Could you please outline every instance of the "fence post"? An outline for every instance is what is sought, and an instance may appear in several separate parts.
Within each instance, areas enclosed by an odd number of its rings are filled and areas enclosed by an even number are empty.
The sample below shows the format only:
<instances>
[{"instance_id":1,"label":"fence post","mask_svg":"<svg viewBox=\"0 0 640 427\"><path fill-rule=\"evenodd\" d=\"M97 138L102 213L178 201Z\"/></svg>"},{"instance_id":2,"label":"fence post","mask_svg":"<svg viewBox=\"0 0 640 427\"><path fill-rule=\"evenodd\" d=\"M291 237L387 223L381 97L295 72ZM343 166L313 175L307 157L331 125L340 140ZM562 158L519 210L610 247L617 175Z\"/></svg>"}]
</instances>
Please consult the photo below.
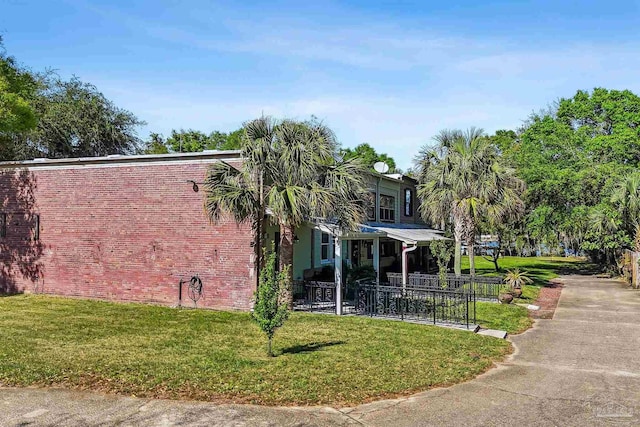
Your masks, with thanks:
<instances>
[{"instance_id":1,"label":"fence post","mask_svg":"<svg viewBox=\"0 0 640 427\"><path fill-rule=\"evenodd\" d=\"M476 295L474 291L473 294L473 323L475 324L477 323L476 308Z\"/></svg>"},{"instance_id":2,"label":"fence post","mask_svg":"<svg viewBox=\"0 0 640 427\"><path fill-rule=\"evenodd\" d=\"M435 326L436 322L436 312L437 308L436 295L434 291L432 291L433 310L433 323Z\"/></svg>"}]
</instances>

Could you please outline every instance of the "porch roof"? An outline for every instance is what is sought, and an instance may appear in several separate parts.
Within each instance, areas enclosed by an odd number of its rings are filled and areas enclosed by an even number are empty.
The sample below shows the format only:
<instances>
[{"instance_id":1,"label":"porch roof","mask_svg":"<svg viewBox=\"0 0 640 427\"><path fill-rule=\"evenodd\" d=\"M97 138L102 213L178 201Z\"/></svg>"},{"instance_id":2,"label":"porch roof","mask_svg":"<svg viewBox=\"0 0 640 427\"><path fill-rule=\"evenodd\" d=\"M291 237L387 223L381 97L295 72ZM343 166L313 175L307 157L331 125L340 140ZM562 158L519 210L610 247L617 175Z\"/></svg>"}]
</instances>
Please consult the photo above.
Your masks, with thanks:
<instances>
[{"instance_id":1,"label":"porch roof","mask_svg":"<svg viewBox=\"0 0 640 427\"><path fill-rule=\"evenodd\" d=\"M443 231L429 228L419 224L395 223L376 223L372 222L360 225L359 231L349 232L345 234L340 233L336 226L330 223L324 222L317 222L312 225L318 229L324 232L336 235L345 240L362 239L370 239L378 237L386 237L413 245L420 245L436 240L450 240L442 235Z\"/></svg>"},{"instance_id":2,"label":"porch roof","mask_svg":"<svg viewBox=\"0 0 640 427\"><path fill-rule=\"evenodd\" d=\"M385 233L387 237L404 242L408 244L417 245L425 244L431 241L438 240L450 240L443 235L443 231L429 228L419 224L393 223L369 223L368 227L372 228L378 231Z\"/></svg>"}]
</instances>

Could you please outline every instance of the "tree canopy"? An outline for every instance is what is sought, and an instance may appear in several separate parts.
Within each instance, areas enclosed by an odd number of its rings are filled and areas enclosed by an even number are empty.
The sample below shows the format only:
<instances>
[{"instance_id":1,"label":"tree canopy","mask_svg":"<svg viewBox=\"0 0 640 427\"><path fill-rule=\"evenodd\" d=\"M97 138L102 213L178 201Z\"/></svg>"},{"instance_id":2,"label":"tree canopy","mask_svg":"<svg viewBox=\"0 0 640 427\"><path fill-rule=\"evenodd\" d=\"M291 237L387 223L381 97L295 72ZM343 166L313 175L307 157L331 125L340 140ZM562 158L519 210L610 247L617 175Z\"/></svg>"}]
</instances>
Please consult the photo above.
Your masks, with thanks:
<instances>
[{"instance_id":1,"label":"tree canopy","mask_svg":"<svg viewBox=\"0 0 640 427\"><path fill-rule=\"evenodd\" d=\"M6 55L2 45L2 39L0 36L0 159L10 160L19 156L22 150L16 138L17 135L34 129L37 123L36 113L32 104L38 88L38 79L30 72L20 67L12 57Z\"/></svg>"},{"instance_id":2,"label":"tree canopy","mask_svg":"<svg viewBox=\"0 0 640 427\"><path fill-rule=\"evenodd\" d=\"M0 155L3 160L19 160L35 157L59 158L64 157L99 156L113 154L129 154L139 151L140 141L137 135L137 128L144 123L130 112L118 107L108 99L94 86L75 77L67 81L61 79L50 72L36 73L19 66L14 58L7 56L3 50L0 54Z\"/></svg>"},{"instance_id":3,"label":"tree canopy","mask_svg":"<svg viewBox=\"0 0 640 427\"><path fill-rule=\"evenodd\" d=\"M229 133L214 131L208 134L200 131L189 129L172 130L170 136L165 139L159 133L151 133L148 140L144 144L143 152L147 154L164 154L170 152L200 152L206 150L236 150L241 148L241 141L244 130L245 129L241 128L237 130Z\"/></svg>"},{"instance_id":4,"label":"tree canopy","mask_svg":"<svg viewBox=\"0 0 640 427\"><path fill-rule=\"evenodd\" d=\"M27 143L35 153L43 157L54 158L93 156L101 156L113 154L132 154L138 150L141 142L137 135L137 127L145 124L132 113L116 106L109 100L92 84L85 83L76 78L66 81L56 78L47 81L45 89L39 93L35 103L39 118L36 129L26 135Z\"/></svg>"},{"instance_id":5,"label":"tree canopy","mask_svg":"<svg viewBox=\"0 0 640 427\"><path fill-rule=\"evenodd\" d=\"M392 173L396 171L396 164L394 159L386 154L382 153L377 153L375 149L366 143L362 143L353 148L344 148L340 149L340 153L343 157L346 160L359 157L365 166L372 168L376 162L385 162L389 167L389 173Z\"/></svg>"},{"instance_id":6,"label":"tree canopy","mask_svg":"<svg viewBox=\"0 0 640 427\"><path fill-rule=\"evenodd\" d=\"M625 207L620 205L623 199L611 198L617 189L640 164L640 97L627 90L620 91L597 88L590 92L578 91L573 98L560 99L555 107L543 113L532 115L520 131L498 131L492 138L517 169L519 174L527 184L525 199L527 207L526 231L535 242L550 247L561 245L565 248L588 250L596 259L612 262L617 251L630 245L634 230L632 219L624 215Z\"/></svg>"}]
</instances>

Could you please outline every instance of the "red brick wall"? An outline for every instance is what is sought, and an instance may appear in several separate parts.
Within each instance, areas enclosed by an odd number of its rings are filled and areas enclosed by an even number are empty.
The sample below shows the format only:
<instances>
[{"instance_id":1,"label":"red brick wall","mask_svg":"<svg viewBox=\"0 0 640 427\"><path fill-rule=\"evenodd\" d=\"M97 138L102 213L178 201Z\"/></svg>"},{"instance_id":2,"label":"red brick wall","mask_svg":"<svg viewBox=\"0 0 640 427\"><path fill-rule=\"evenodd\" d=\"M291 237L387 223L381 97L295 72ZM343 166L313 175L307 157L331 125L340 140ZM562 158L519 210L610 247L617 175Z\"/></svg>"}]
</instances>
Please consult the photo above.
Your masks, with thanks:
<instances>
[{"instance_id":1,"label":"red brick wall","mask_svg":"<svg viewBox=\"0 0 640 427\"><path fill-rule=\"evenodd\" d=\"M208 164L193 161L189 163L177 162L81 166L20 169L4 169L0 171L0 197L3 213L7 215L6 236L0 238L1 291L20 291L125 301L151 302L172 305L177 303L179 280L199 273L204 285L204 294L197 306L226 309L249 309L255 286L252 269L251 233L248 226L237 226L235 222L226 220L218 224L210 224L203 210L204 191L194 192L187 179L203 182ZM37 213L40 217L40 238L37 242L32 236ZM184 287L182 305L193 305Z\"/></svg>"}]
</instances>

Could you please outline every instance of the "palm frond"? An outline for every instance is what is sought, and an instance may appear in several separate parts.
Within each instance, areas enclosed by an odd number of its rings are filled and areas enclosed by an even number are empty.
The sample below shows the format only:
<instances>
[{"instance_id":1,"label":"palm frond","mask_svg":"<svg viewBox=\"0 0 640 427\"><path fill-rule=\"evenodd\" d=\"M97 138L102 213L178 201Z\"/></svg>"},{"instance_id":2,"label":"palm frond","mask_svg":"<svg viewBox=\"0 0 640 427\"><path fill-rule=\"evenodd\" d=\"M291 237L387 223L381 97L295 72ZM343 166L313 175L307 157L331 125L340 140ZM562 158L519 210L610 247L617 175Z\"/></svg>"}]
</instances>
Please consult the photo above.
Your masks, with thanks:
<instances>
[{"instance_id":1,"label":"palm frond","mask_svg":"<svg viewBox=\"0 0 640 427\"><path fill-rule=\"evenodd\" d=\"M204 185L204 189L206 194L205 201L205 209L209 216L211 222L219 222L223 216L230 215L237 223L243 223L254 219L257 214L257 209L258 205L255 185L245 173L224 162L215 162L208 170Z\"/></svg>"}]
</instances>

